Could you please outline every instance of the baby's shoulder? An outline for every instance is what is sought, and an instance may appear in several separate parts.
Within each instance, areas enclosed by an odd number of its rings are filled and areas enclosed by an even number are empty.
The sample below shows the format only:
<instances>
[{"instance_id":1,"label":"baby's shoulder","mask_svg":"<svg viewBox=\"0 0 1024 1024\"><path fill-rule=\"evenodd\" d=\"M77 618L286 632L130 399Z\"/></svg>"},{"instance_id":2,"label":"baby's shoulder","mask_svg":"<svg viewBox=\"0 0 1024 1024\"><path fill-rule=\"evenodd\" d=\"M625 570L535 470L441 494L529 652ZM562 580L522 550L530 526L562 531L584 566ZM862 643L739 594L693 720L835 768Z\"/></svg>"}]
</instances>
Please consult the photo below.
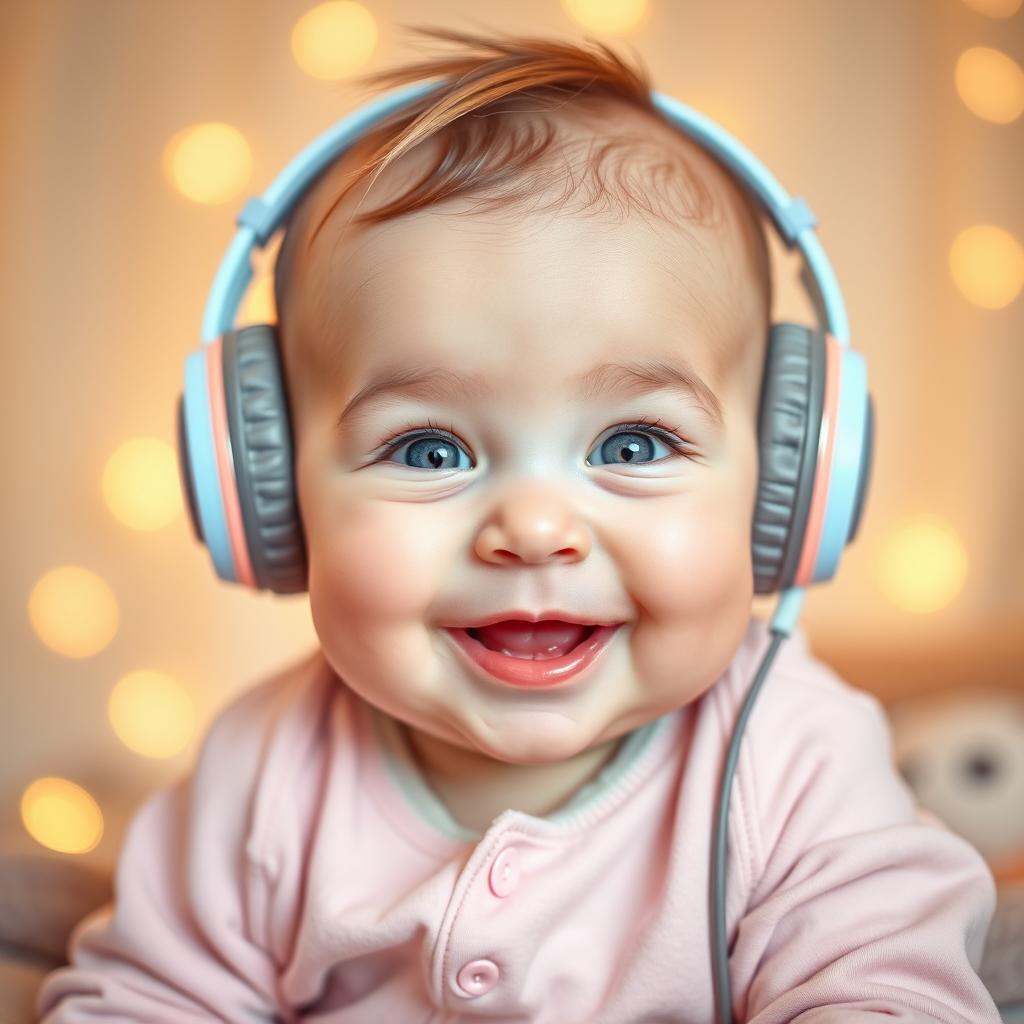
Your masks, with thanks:
<instances>
[{"instance_id":1,"label":"baby's shoulder","mask_svg":"<svg viewBox=\"0 0 1024 1024\"><path fill-rule=\"evenodd\" d=\"M790 743L801 747L810 739L822 740L831 735L846 733L860 725L876 730L880 723L884 731L887 727L887 718L878 697L847 682L827 663L813 654L802 626L797 626L789 637L783 640L754 700L746 728L753 735L771 737L777 744ZM758 671L773 639L767 619L752 617L739 649L716 691L720 715L730 732L753 685Z\"/></svg>"},{"instance_id":2,"label":"baby's shoulder","mask_svg":"<svg viewBox=\"0 0 1024 1024\"><path fill-rule=\"evenodd\" d=\"M288 817L301 810L296 795L315 791L332 743L337 741L339 723L351 720L352 692L342 685L318 649L306 657L288 664L247 688L218 711L203 738L195 772L196 783L208 792L215 791L224 799L241 801L250 807L250 849L262 847L265 837L280 829Z\"/></svg>"},{"instance_id":3,"label":"baby's shoulder","mask_svg":"<svg viewBox=\"0 0 1024 1024\"><path fill-rule=\"evenodd\" d=\"M892 756L891 731L885 709L877 697L848 683L831 667L812 653L802 630L797 629L782 644L752 704L743 734L736 770L737 790L749 820L746 831L755 848L755 878L785 833L795 850L834 837L912 821L915 807L909 790L899 777ZM741 648L715 695L724 744L728 742L772 637L764 620L752 621Z\"/></svg>"},{"instance_id":4,"label":"baby's shoulder","mask_svg":"<svg viewBox=\"0 0 1024 1024\"><path fill-rule=\"evenodd\" d=\"M892 730L885 707L876 695L853 686L811 652L802 631L796 631L783 645L752 703L736 761L734 804L737 844L748 852L746 875L753 885L750 898L754 904L785 881L796 864L806 857L804 872L858 872L899 849L922 866L942 859L934 850L948 844L919 813L914 795L897 769L892 744ZM764 621L753 623L716 699L716 709L723 723L722 743L727 745L740 710L772 638Z\"/></svg>"},{"instance_id":5,"label":"baby's shoulder","mask_svg":"<svg viewBox=\"0 0 1024 1024\"><path fill-rule=\"evenodd\" d=\"M204 736L203 751L211 749L256 749L265 754L272 743L301 742L325 714L332 695L326 666L321 651L317 650L272 672L230 699L215 715Z\"/></svg>"},{"instance_id":6,"label":"baby's shoulder","mask_svg":"<svg viewBox=\"0 0 1024 1024\"><path fill-rule=\"evenodd\" d=\"M876 696L851 684L811 651L805 632L798 627L782 643L752 702L744 727L736 769L739 787L750 806L758 808L759 816L785 815L791 803L803 798L810 789L839 797L850 786L872 789L903 805L905 793L895 770L890 722L882 704ZM736 656L713 693L716 722L722 745L728 745L772 639L767 620L752 619Z\"/></svg>"}]
</instances>

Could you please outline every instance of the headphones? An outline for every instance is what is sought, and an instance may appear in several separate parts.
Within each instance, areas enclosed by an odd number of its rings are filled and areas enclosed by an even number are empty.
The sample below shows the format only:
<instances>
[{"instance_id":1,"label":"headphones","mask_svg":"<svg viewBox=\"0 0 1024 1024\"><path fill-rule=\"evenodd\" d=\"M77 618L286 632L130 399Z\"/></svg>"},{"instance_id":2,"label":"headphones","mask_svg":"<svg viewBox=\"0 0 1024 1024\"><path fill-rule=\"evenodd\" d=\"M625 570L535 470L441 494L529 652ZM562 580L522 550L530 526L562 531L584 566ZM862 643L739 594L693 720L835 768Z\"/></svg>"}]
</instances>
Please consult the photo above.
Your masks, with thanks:
<instances>
[{"instance_id":1,"label":"headphones","mask_svg":"<svg viewBox=\"0 0 1024 1024\"><path fill-rule=\"evenodd\" d=\"M745 722L781 641L795 627L807 585L832 579L844 548L855 538L863 512L873 456L874 408L863 357L851 349L844 301L830 263L813 231L817 221L804 199L790 197L749 151L705 115L660 92L651 91L652 102L667 120L722 162L761 203L788 248L802 253L801 279L821 324L814 329L791 323L772 324L768 337L758 416L759 473L751 538L755 594L782 593L770 626L773 639L739 714L722 775L712 861L713 952L718 1020L731 1019L724 926L725 829L732 775ZM177 404L177 439L181 481L195 538L207 547L219 579L281 594L307 590L306 550L297 504L290 422L275 324L234 328L235 316L252 274L250 257L256 246L262 249L318 175L373 125L447 82L443 80L403 86L365 104L320 135L285 167L262 196L250 198L236 219L238 230L220 264L205 308L200 347L186 357L184 391Z\"/></svg>"},{"instance_id":2,"label":"headphones","mask_svg":"<svg viewBox=\"0 0 1024 1024\"><path fill-rule=\"evenodd\" d=\"M237 217L238 231L222 259L205 308L201 346L187 357L183 392L177 411L179 467L195 538L207 547L219 579L281 594L305 591L307 583L305 544L297 505L290 424L275 325L255 325L233 330L237 310L253 273L249 258L256 247L263 248L313 181L368 128L443 83L429 82L400 88L363 106L318 137L292 160L262 196L250 198ZM842 551L856 536L868 486L873 449L873 402L867 388L865 359L850 348L844 303L831 266L813 231L816 219L803 199L791 199L753 155L706 116L659 92L651 97L665 118L723 162L759 200L789 248L798 247L805 260L801 278L824 327L813 329L790 323L772 324L767 344L759 413L759 474L752 528L754 593L764 594L832 579Z\"/></svg>"}]
</instances>

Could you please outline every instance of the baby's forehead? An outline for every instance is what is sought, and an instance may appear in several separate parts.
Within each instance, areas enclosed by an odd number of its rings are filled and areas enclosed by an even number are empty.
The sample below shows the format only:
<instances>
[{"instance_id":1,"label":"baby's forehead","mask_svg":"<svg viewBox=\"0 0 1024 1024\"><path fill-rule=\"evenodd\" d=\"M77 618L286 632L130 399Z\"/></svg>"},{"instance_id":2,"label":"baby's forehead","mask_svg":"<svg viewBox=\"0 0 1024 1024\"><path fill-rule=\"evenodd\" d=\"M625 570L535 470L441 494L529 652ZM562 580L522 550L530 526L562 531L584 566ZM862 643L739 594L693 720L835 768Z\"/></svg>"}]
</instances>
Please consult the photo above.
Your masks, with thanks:
<instances>
[{"instance_id":1,"label":"baby's forehead","mask_svg":"<svg viewBox=\"0 0 1024 1024\"><path fill-rule=\"evenodd\" d=\"M348 267L353 279L338 289L345 297L334 306L336 325L323 332L321 344L333 348L329 378L351 399L378 386L397 385L405 395L445 402L453 400L482 409L515 408L546 417L570 406L598 407L613 395L645 395L644 385L662 383L703 407L712 425L721 426L730 374L722 325L728 325L731 310L715 307L705 287L698 303L680 302L672 275L664 273L665 251L656 259L642 251L648 235L640 221L614 226L595 219L578 224L573 217L553 218L545 229L520 226L511 242L492 242L491 224L478 217L413 218L364 247ZM629 256L616 256L622 246Z\"/></svg>"},{"instance_id":2,"label":"baby's forehead","mask_svg":"<svg viewBox=\"0 0 1024 1024\"><path fill-rule=\"evenodd\" d=\"M400 395L491 412L514 409L540 423L571 408L601 408L615 395L643 396L642 385L663 379L687 397L697 392L712 424L721 425L727 388L734 380L713 323L666 298L668 280L652 273L646 259L632 258L612 267L600 246L609 230L595 221L588 245L568 262L563 245L547 249L552 230L535 234L542 247L488 245L488 231L475 220L472 236L456 218L440 222L455 228L439 239L436 224L410 221L374 248L379 260L352 267L354 281L338 289L350 297L334 305L335 322L321 333L318 347L325 360L322 393L344 394L348 403L379 386ZM389 406L386 402L345 420L348 427ZM562 217L552 229L571 236L572 229Z\"/></svg>"},{"instance_id":3,"label":"baby's forehead","mask_svg":"<svg viewBox=\"0 0 1024 1024\"><path fill-rule=\"evenodd\" d=\"M365 180L337 199L373 151L373 139L357 143L319 180L298 209L292 246L304 257L295 288L302 335L337 334L338 322L368 311L390 315L399 290L407 308L416 309L415 294L418 287L423 308L439 308L439 299L430 293L453 250L473 253L473 260L450 260L451 273L463 276L458 285L484 287L488 272L534 274L544 260L571 260L581 268L616 261L623 273L650 274L646 286L682 289L706 310L709 328L736 335L739 321L761 321L768 285L763 236L741 188L709 154L659 117L621 102L544 112L560 141L522 180L504 183L510 202L487 206L488 195L463 194L372 224L351 223L357 214L385 208L421 180L445 157L445 137L433 136L389 164L367 192ZM721 336L715 344L719 376L725 376L733 340ZM509 130L537 131L536 117L523 112ZM525 264L506 259L518 246L533 263ZM702 336L691 339L693 345L713 344ZM614 289L615 281L606 274L602 283ZM660 296L655 294L649 306L656 309ZM633 289L641 304L644 293Z\"/></svg>"}]
</instances>

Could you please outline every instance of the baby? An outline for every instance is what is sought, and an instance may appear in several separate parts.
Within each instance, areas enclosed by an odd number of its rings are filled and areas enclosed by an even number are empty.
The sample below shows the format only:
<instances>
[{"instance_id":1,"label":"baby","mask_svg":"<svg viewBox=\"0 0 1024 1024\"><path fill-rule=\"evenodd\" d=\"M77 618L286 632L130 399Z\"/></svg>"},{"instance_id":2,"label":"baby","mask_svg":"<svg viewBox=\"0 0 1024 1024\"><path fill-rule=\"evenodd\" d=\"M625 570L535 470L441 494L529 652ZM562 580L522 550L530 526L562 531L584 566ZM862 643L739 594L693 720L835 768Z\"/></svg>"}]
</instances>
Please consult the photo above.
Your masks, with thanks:
<instances>
[{"instance_id":1,"label":"baby","mask_svg":"<svg viewBox=\"0 0 1024 1024\"><path fill-rule=\"evenodd\" d=\"M742 738L729 807L725 914L731 1006L715 1007L708 891L715 806L730 736L771 637L754 615L751 522L757 494L759 413L771 308L768 253L754 200L721 163L653 110L647 77L603 48L436 31L468 52L370 78L395 83L442 75L452 83L419 103L415 132L383 163L412 114L367 132L314 182L291 213L276 269L277 312L308 592L320 649L232 702L209 729L192 775L146 802L132 823L118 866L115 903L82 921L71 938L71 964L48 976L37 1003L44 1022L312 1021L363 1024L485 1020L545 1024L708 1024L717 1018L764 1024L875 1021L998 1023L998 1012L976 973L996 897L990 872L974 848L918 809L892 764L886 718L877 699L846 684L811 654L800 629L782 646ZM233 345L268 337L260 326L241 331Z\"/></svg>"}]
</instances>

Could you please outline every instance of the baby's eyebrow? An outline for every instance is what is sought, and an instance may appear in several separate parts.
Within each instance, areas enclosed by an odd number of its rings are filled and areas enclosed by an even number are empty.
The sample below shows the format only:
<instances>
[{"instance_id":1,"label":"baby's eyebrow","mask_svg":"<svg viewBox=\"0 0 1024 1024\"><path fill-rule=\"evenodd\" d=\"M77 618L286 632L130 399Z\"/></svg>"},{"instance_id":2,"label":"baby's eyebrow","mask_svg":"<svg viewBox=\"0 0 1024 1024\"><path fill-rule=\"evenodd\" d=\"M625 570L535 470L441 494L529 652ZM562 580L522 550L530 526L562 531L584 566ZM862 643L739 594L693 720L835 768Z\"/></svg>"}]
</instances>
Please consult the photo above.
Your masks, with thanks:
<instances>
[{"instance_id":1,"label":"baby's eyebrow","mask_svg":"<svg viewBox=\"0 0 1024 1024\"><path fill-rule=\"evenodd\" d=\"M678 366L659 360L645 360L622 363L603 363L591 370L572 379L579 389L578 393L585 399L614 394L641 396L664 390L672 391L696 401L714 425L721 428L723 424L723 412L719 400L688 360L680 354L676 356Z\"/></svg>"},{"instance_id":2,"label":"baby's eyebrow","mask_svg":"<svg viewBox=\"0 0 1024 1024\"><path fill-rule=\"evenodd\" d=\"M677 366L660 360L644 360L621 363L604 363L569 379L578 397L588 400L615 394L640 396L666 390L675 392L695 401L714 425L721 429L724 425L720 401L684 356L678 355ZM383 370L360 389L348 402L336 421L339 430L358 410L388 397L402 396L433 400L456 398L468 399L494 397L497 390L482 374L463 375L443 366L406 367Z\"/></svg>"}]
</instances>

